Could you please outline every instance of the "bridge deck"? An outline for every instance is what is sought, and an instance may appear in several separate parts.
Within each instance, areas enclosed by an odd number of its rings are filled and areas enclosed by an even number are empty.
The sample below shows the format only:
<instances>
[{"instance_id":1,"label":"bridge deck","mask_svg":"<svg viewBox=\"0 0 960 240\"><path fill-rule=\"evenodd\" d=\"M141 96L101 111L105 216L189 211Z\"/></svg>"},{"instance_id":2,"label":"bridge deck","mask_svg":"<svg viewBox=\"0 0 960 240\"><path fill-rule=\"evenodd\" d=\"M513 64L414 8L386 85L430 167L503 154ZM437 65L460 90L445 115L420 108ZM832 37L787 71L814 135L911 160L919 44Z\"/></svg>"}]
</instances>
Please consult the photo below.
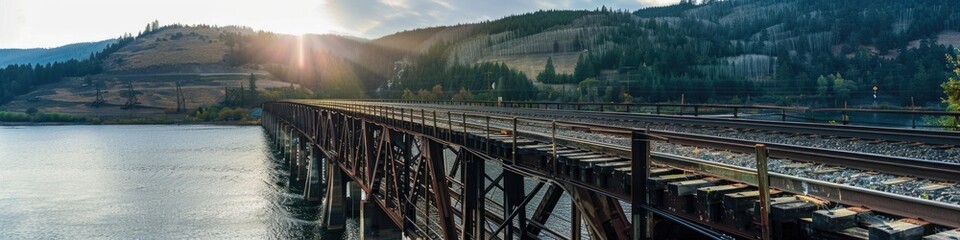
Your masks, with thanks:
<instances>
[{"instance_id":1,"label":"bridge deck","mask_svg":"<svg viewBox=\"0 0 960 240\"><path fill-rule=\"evenodd\" d=\"M755 170L667 154L652 154L639 178L633 167L638 156L633 149L616 143L636 141L643 130L488 114L478 115L462 112L445 112L412 107L396 107L328 101L294 101L265 104L265 110L312 139L320 149L336 157L340 167L369 194L373 195L394 219L416 218L406 231L432 237L453 236L468 238L491 234L503 237L507 234L518 237L539 233L555 235L562 230L543 228L551 209L530 210L528 204L537 193L524 191L524 180L535 180L560 189L574 199L574 214L583 215L588 231L597 238L627 238L645 224L628 221L626 207L633 213L648 211L660 214L656 218L694 229L711 237L717 237L716 231L748 238L759 237L761 227L752 218L754 198L748 193L756 192L757 176ZM777 190L774 195L785 195L809 204L829 203L836 207L849 206L868 207L878 212L922 219L945 227L960 227L960 208L954 205L778 174L770 174L770 186ZM736 185L729 194L745 193L750 207L718 206L716 201L700 202L698 189ZM815 209L803 204L788 205L805 213L806 218L784 218L811 225L810 217ZM499 165L503 170L496 176L490 176L479 169L486 164ZM426 154L436 150L426 146L440 147L458 156L451 161L440 154ZM495 187L503 192L503 199L492 199L486 194ZM580 227L570 226L570 236L576 237ZM430 171L424 161L434 163L439 171ZM456 217L460 221L444 222L444 217ZM648 203L632 205L638 197ZM630 193L637 191L647 193L636 197ZM409 203L413 212L401 209ZM396 158L380 157L397 154L403 155ZM427 158L444 158L445 161L432 161ZM446 191L438 191L441 185L446 186ZM477 207L482 214L471 213ZM484 201L471 201L471 196ZM811 196L798 199L795 195ZM404 227L404 221L394 221Z\"/></svg>"}]
</instances>

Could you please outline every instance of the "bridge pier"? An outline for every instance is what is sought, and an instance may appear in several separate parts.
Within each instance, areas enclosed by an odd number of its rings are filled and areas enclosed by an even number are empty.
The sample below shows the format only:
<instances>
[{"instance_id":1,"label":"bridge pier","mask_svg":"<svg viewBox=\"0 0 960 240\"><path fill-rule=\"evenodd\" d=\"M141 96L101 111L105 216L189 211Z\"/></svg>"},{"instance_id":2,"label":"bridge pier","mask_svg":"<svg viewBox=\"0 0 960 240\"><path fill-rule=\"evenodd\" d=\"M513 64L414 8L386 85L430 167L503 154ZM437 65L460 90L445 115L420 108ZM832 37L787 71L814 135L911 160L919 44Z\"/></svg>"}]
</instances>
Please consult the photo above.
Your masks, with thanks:
<instances>
[{"instance_id":1,"label":"bridge pier","mask_svg":"<svg viewBox=\"0 0 960 240\"><path fill-rule=\"evenodd\" d=\"M281 123L278 123L275 139L276 144L276 148L278 151L279 156L286 160L286 153L289 148L287 144L288 137L287 136L288 131L286 126Z\"/></svg>"},{"instance_id":2,"label":"bridge pier","mask_svg":"<svg viewBox=\"0 0 960 240\"><path fill-rule=\"evenodd\" d=\"M346 218L355 218L359 216L360 208L360 203L362 198L361 194L362 190L356 182L352 181L346 181L346 200L344 206L344 210Z\"/></svg>"},{"instance_id":3,"label":"bridge pier","mask_svg":"<svg viewBox=\"0 0 960 240\"><path fill-rule=\"evenodd\" d=\"M309 154L312 153L307 149L312 149L313 145L309 140L309 139L303 136L297 136L298 143L296 163L297 173L297 181L301 183L305 183L308 179L308 162L310 158Z\"/></svg>"},{"instance_id":4,"label":"bridge pier","mask_svg":"<svg viewBox=\"0 0 960 240\"><path fill-rule=\"evenodd\" d=\"M361 193L361 198L359 202L360 220L360 240L387 240L402 239L402 235L400 229L395 226L395 224L380 207L369 198L369 194Z\"/></svg>"},{"instance_id":5,"label":"bridge pier","mask_svg":"<svg viewBox=\"0 0 960 240\"><path fill-rule=\"evenodd\" d=\"M298 165L300 154L301 145L300 138L293 128L290 132L290 143L291 141L289 156L289 169L290 175L294 180L299 182L301 178L299 174L300 173Z\"/></svg>"},{"instance_id":6,"label":"bridge pier","mask_svg":"<svg viewBox=\"0 0 960 240\"><path fill-rule=\"evenodd\" d=\"M310 158L308 165L308 171L306 181L304 188L304 198L308 201L319 201L322 193L323 175L323 167L326 162L325 158L316 146L310 146L311 151Z\"/></svg>"},{"instance_id":7,"label":"bridge pier","mask_svg":"<svg viewBox=\"0 0 960 240\"><path fill-rule=\"evenodd\" d=\"M279 122L275 122L272 124L273 132L272 130L273 136L274 149L277 149L277 154L282 154L283 148L282 143L283 145L283 127L281 123ZM270 118L273 119L273 117Z\"/></svg>"},{"instance_id":8,"label":"bridge pier","mask_svg":"<svg viewBox=\"0 0 960 240\"><path fill-rule=\"evenodd\" d=\"M285 157L285 153L286 154L288 149L287 145L289 139L287 135L289 126L286 125L281 123L278 123L277 136L276 141L277 139L277 149L279 149L279 153L280 155Z\"/></svg>"},{"instance_id":9,"label":"bridge pier","mask_svg":"<svg viewBox=\"0 0 960 240\"><path fill-rule=\"evenodd\" d=\"M330 230L340 230L344 228L345 222L344 199L345 201L345 184L342 171L333 161L327 161L331 164L327 165L328 172L326 197L324 201L324 226Z\"/></svg>"}]
</instances>

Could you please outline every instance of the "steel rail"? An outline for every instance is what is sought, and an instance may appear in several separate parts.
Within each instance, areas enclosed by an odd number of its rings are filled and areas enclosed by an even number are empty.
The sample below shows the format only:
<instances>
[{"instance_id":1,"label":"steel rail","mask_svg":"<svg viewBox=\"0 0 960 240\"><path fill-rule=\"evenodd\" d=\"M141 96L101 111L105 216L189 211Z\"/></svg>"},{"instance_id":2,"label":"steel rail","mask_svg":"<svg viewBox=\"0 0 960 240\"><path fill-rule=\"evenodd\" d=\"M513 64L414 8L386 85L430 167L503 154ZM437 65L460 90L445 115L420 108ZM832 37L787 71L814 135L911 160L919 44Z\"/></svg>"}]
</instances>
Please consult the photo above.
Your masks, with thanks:
<instances>
[{"instance_id":1,"label":"steel rail","mask_svg":"<svg viewBox=\"0 0 960 240\"><path fill-rule=\"evenodd\" d=\"M696 134L657 130L650 130L651 134L666 137L670 143L692 146L718 149L749 154L754 152L754 145L761 142L769 147L771 157L804 162L820 163L829 165L876 171L898 175L915 177L919 178L960 183L960 164L939 161L900 157L876 154L846 151L748 140ZM628 137L631 129L587 123L577 123L565 121L555 121L561 126L576 128L588 128L593 132L599 132L607 134ZM548 125L552 120L530 117L517 117L529 123ZM504 115L484 115L494 119L508 121L513 119ZM539 140L546 140L550 137L539 133L535 136L527 135L523 137L535 138ZM479 117L480 115L468 114L464 111L455 114L467 114L467 116ZM483 129L478 125L467 123L474 129ZM574 138L560 138L569 144ZM497 130L510 130L507 128L493 128Z\"/></svg>"},{"instance_id":2,"label":"steel rail","mask_svg":"<svg viewBox=\"0 0 960 240\"><path fill-rule=\"evenodd\" d=\"M867 139L876 139L893 141L918 142L933 144L939 144L960 145L960 132L952 131L938 131L902 128L878 127L847 125L837 125L814 123L773 121L765 120L713 118L706 117L676 116L607 111L603 112L561 109L555 109L492 107L485 107L454 105L437 105L433 104L419 105L392 103L396 105L421 106L431 106L437 108L468 109L475 112L479 110L498 111L510 111L521 113L560 116L586 117L609 120L671 123L689 125L697 125L752 129L770 131L825 135ZM367 104L379 104L374 101Z\"/></svg>"},{"instance_id":3,"label":"steel rail","mask_svg":"<svg viewBox=\"0 0 960 240\"><path fill-rule=\"evenodd\" d=\"M806 162L820 163L829 165L847 167L866 170L871 170L898 175L915 177L941 181L960 182L960 164L937 161L846 151L782 144L762 142L770 151L770 157ZM668 142L692 146L698 146L722 149L742 153L752 153L757 142L746 140L704 135L663 131L652 131L650 133L668 138Z\"/></svg>"},{"instance_id":4,"label":"steel rail","mask_svg":"<svg viewBox=\"0 0 960 240\"><path fill-rule=\"evenodd\" d=\"M777 189L796 194L813 196L834 202L850 206L863 206L877 211L905 217L912 217L919 218L932 223L954 228L960 227L960 205L953 204L894 194L875 190L804 178L777 173L770 173L770 186ZM739 181L756 186L756 174L754 169L667 154L654 154L655 162L708 175Z\"/></svg>"}]
</instances>

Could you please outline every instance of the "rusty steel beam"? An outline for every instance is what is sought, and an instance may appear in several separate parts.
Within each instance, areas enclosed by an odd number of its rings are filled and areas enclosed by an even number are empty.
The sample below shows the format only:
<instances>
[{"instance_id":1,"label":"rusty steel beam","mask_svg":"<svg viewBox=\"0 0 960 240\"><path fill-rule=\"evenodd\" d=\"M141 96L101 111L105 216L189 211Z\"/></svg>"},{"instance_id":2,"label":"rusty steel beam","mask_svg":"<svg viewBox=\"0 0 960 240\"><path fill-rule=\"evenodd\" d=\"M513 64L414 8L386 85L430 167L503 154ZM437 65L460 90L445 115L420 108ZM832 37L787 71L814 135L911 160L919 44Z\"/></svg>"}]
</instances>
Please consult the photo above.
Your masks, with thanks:
<instances>
[{"instance_id":1,"label":"rusty steel beam","mask_svg":"<svg viewBox=\"0 0 960 240\"><path fill-rule=\"evenodd\" d=\"M649 200L646 187L649 176L649 170L651 166L651 158L650 154L651 150L651 140L645 131L632 131L631 136L631 172L633 175L631 186L632 214L632 229L631 238L635 240L646 239L650 237L652 224L651 225L652 217L648 211L642 207L648 205Z\"/></svg>"},{"instance_id":2,"label":"rusty steel beam","mask_svg":"<svg viewBox=\"0 0 960 240\"><path fill-rule=\"evenodd\" d=\"M502 171L503 178L502 180L504 189L503 194L504 211L502 215L506 216L516 214L520 225L518 231L522 233L526 232L526 212L523 208L522 204L524 195L524 184L523 177L511 171ZM512 239L515 234L514 227L511 220L505 229L504 234L507 239Z\"/></svg>"},{"instance_id":3,"label":"rusty steel beam","mask_svg":"<svg viewBox=\"0 0 960 240\"><path fill-rule=\"evenodd\" d=\"M461 239L468 240L485 240L485 222L486 212L484 206L484 196L481 192L483 187L483 183L484 167L483 160L477 157L470 152L459 149L457 158L461 160L461 180L463 183L462 197L463 201L462 209L462 226Z\"/></svg>"},{"instance_id":4,"label":"rusty steel beam","mask_svg":"<svg viewBox=\"0 0 960 240\"><path fill-rule=\"evenodd\" d=\"M555 184L550 184L547 189L543 198L535 211L529 220L527 228L527 232L522 235L521 239L531 240L537 237L543 229L542 227L548 220L563 194L563 189Z\"/></svg>"},{"instance_id":5,"label":"rusty steel beam","mask_svg":"<svg viewBox=\"0 0 960 240\"><path fill-rule=\"evenodd\" d=\"M444 169L444 164L443 145L435 141L424 138L427 143L423 145L427 157L426 166L429 174L427 177L431 180L430 184L434 194L434 202L438 210L439 220L443 233L444 239L456 239L456 229L449 203L450 195L448 190L449 188Z\"/></svg>"},{"instance_id":6,"label":"rusty steel beam","mask_svg":"<svg viewBox=\"0 0 960 240\"><path fill-rule=\"evenodd\" d=\"M572 185L566 184L565 188L570 192L581 217L585 219L589 229L595 239L628 239L628 229L630 225L627 221L625 214L617 199L599 194L597 192Z\"/></svg>"},{"instance_id":7,"label":"rusty steel beam","mask_svg":"<svg viewBox=\"0 0 960 240\"><path fill-rule=\"evenodd\" d=\"M545 182L538 182L530 194L525 197L508 216L501 225L496 228L491 234L495 236L497 234L502 230L512 228L513 219L518 216L523 215L526 213L525 207L539 192L542 188ZM518 221L522 228L520 229L525 229L524 225L528 222L523 219L518 220ZM513 235L504 234L506 239L513 239ZM519 232L524 235L528 232L521 230ZM506 207L503 209L507 209Z\"/></svg>"},{"instance_id":8,"label":"rusty steel beam","mask_svg":"<svg viewBox=\"0 0 960 240\"><path fill-rule=\"evenodd\" d=\"M363 159L358 159L356 160L361 161L365 164L358 170L364 174L358 179L363 185L370 185L369 178L372 174L373 169L369 167L374 164L376 155L375 152L377 152L376 147L379 142L375 140L374 131L369 123L363 120L361 127L361 131L363 134L363 140L364 144L360 147L364 150ZM367 191L366 194L371 194L371 192Z\"/></svg>"},{"instance_id":9,"label":"rusty steel beam","mask_svg":"<svg viewBox=\"0 0 960 240\"><path fill-rule=\"evenodd\" d=\"M533 231L541 231L550 211L540 207L533 220L527 220L525 207L536 193L525 196L523 189L523 179L530 176L539 181L538 189L548 181L577 181L563 178L551 179L550 173L531 173L518 161L507 161L516 165L503 165L505 156L485 156L498 153L463 148L442 139L457 139L460 144L490 148L489 144L469 143L467 124L456 123L464 129L441 129L436 123L431 127L425 126L426 120L421 116L419 129L414 123L418 121L413 114L403 114L404 120L397 119L397 108L382 108L380 112L391 115L364 116L341 110L342 105L328 107L319 107L315 113L317 122L297 120L290 121L287 128L293 133L299 131L317 132L316 144L347 177L360 180L357 184L371 195L375 203L381 206L389 217L409 234L414 234L429 237L451 238L457 234L457 230L450 220L458 210L450 201L457 193L437 189L451 189L446 184L455 182L446 178L443 157L431 157L430 154L442 156L444 147L454 148L458 154L453 171L461 171L464 186L461 206L463 220L462 239L486 239L485 236L496 236L496 232L486 227L491 212L484 208L485 175L483 171L485 158L503 166L505 174L497 177L504 182L504 221L497 222L503 230L520 232L505 235L529 238L538 235ZM576 212L582 212L591 232L596 237L623 239L628 236L629 226L618 201L614 198L582 183L570 185L587 194L572 194L576 203L589 202L589 207L578 206ZM420 197L437 206L442 233L437 233L430 229L429 219L424 227L417 220L418 210L415 205ZM435 144L441 147L421 146L428 149L420 151L421 158L428 158L424 166L418 164L416 154L412 151L411 138L423 139L422 144ZM290 106L264 107L276 111L278 117L290 110ZM555 205L557 194L547 194L545 205ZM298 105L292 109L300 109L299 115L312 112L309 107ZM430 185L433 194L432 198L426 196L429 192L425 185L421 195L420 182ZM517 142L519 127L513 126L511 142ZM508 152L516 157L517 144L512 144ZM411 171L426 171L427 176L417 173L411 175ZM447 118L448 127L455 127L451 118ZM423 131L433 131L444 135L430 135ZM430 207L423 216L430 216ZM518 224L514 223L514 218L519 218Z\"/></svg>"}]
</instances>

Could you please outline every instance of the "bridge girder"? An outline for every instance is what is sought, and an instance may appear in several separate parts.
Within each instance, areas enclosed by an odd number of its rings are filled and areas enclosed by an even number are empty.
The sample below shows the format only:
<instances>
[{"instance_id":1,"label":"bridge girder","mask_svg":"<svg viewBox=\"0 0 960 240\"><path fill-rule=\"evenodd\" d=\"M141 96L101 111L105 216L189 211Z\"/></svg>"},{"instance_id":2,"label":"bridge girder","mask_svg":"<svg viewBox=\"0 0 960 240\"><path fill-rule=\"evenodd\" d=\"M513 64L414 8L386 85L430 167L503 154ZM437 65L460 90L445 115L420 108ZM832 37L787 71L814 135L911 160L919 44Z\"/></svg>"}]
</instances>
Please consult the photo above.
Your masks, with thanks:
<instances>
[{"instance_id":1,"label":"bridge girder","mask_svg":"<svg viewBox=\"0 0 960 240\"><path fill-rule=\"evenodd\" d=\"M534 239L544 234L560 239L579 239L581 217L593 239L644 239L630 230L647 229L648 215L640 215L641 221L629 221L619 200L631 201L629 193L609 191L621 186L611 186L605 189L586 187L582 181L560 176L555 155L543 157L523 155L519 150L516 120L512 129L491 130L489 116L485 133L470 132L467 128L467 115L457 116L448 112L439 116L437 112L416 111L378 106L327 105L322 107L288 102L277 102L264 104L264 125L302 134L307 142L330 162L331 168L343 173L344 179L355 182L372 203L380 207L388 218L406 234L432 239L499 239L508 238ZM564 195L573 203L570 229L557 230L547 228L548 219L564 217L552 213ZM510 136L498 142L494 141L491 133ZM527 217L528 207L535 210ZM547 189L541 196L540 191L545 185ZM531 166L528 162L541 162Z\"/></svg>"}]
</instances>

